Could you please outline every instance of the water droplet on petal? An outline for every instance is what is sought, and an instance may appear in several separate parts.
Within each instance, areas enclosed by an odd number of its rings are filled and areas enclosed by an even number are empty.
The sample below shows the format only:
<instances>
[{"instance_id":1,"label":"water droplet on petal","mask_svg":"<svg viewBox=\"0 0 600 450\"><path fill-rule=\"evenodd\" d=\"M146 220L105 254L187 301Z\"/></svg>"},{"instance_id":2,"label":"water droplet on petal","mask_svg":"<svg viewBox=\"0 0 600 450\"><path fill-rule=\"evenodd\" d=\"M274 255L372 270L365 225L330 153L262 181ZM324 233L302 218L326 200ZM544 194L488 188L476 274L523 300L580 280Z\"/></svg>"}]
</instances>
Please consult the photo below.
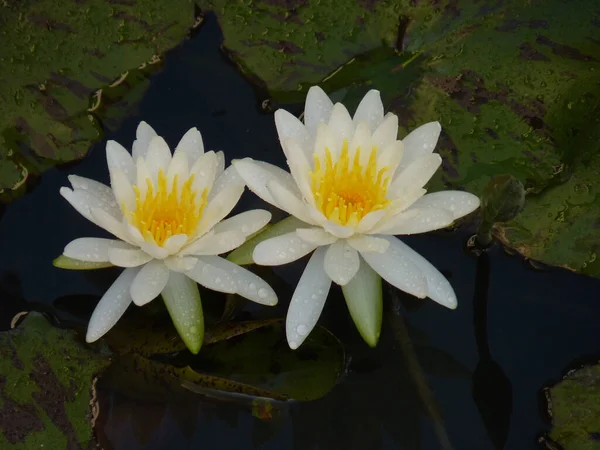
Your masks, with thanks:
<instances>
[{"instance_id":1,"label":"water droplet on petal","mask_svg":"<svg viewBox=\"0 0 600 450\"><path fill-rule=\"evenodd\" d=\"M297 326L296 331L300 336L306 336L308 333L308 328L306 325L302 324Z\"/></svg>"},{"instance_id":2,"label":"water droplet on petal","mask_svg":"<svg viewBox=\"0 0 600 450\"><path fill-rule=\"evenodd\" d=\"M268 290L264 288L260 288L258 291L258 296L263 299L267 298L268 296Z\"/></svg>"}]
</instances>

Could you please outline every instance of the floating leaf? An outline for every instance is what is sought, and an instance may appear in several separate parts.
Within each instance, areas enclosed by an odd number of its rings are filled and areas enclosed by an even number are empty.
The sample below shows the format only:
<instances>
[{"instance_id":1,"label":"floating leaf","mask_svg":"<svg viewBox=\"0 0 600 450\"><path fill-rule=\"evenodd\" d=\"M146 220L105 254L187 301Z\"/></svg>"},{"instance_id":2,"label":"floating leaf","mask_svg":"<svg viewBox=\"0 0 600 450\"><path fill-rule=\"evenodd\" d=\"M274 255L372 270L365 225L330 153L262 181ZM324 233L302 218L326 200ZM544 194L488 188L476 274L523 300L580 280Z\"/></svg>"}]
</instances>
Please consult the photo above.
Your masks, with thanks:
<instances>
[{"instance_id":1,"label":"floating leaf","mask_svg":"<svg viewBox=\"0 0 600 450\"><path fill-rule=\"evenodd\" d=\"M94 353L81 344L73 331L54 328L40 313L29 313L17 328L0 334L1 359L0 364L0 395L2 399L0 438L0 447L15 449L48 448L91 448L95 446L92 434L95 398L94 377L109 364L109 360Z\"/></svg>"}]
</instances>

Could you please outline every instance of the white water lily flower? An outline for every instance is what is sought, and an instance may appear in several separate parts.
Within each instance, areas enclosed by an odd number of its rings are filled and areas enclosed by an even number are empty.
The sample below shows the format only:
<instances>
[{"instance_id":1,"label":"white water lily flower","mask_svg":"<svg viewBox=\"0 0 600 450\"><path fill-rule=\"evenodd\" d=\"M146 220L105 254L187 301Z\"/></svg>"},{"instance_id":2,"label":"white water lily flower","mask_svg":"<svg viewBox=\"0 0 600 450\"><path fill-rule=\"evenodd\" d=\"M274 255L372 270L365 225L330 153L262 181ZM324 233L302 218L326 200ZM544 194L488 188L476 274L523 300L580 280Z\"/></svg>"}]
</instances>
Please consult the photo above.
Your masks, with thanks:
<instances>
[{"instance_id":1,"label":"white water lily flower","mask_svg":"<svg viewBox=\"0 0 600 450\"><path fill-rule=\"evenodd\" d=\"M196 282L212 290L237 294L261 304L272 305L277 303L276 294L268 284L256 275L218 256L237 247L269 222L271 214L263 210L247 211L225 220L242 195L245 185L233 167L225 169L223 152L205 151L200 131L193 127L182 137L173 155L165 141L146 122L140 122L131 154L115 141L107 141L106 151L111 187L93 180L73 175L69 177L73 189L62 187L59 193L84 217L113 234L118 239L78 238L65 247L64 256L85 262L108 263L125 269L101 299L90 320L86 340L93 343L114 326L132 302L139 306L146 304L161 294L178 331L190 350L196 352L200 349L203 333L203 316Z\"/></svg>"},{"instance_id":2,"label":"white water lily flower","mask_svg":"<svg viewBox=\"0 0 600 450\"><path fill-rule=\"evenodd\" d=\"M381 321L381 284L375 272L395 287L420 298L428 297L449 308L456 308L457 300L449 281L426 260L393 236L421 233L446 227L455 220L472 212L479 206L479 198L466 192L450 191L427 194L424 186L441 164L441 157L433 152L441 130L439 122L428 123L414 130L402 141L397 139L398 119L393 113L385 115L379 92L373 89L366 94L352 118L342 103L334 104L319 87L312 87L307 94L303 123L285 110L275 112L276 126L291 174L273 165L247 158L232 163L249 188L264 200L303 221L306 226L259 243L253 251L253 261L264 266L286 264L314 251L293 295L287 316L286 331L290 348L297 348L314 327L320 315L332 281L341 285L352 316L364 339L372 346L377 344Z\"/></svg>"}]
</instances>

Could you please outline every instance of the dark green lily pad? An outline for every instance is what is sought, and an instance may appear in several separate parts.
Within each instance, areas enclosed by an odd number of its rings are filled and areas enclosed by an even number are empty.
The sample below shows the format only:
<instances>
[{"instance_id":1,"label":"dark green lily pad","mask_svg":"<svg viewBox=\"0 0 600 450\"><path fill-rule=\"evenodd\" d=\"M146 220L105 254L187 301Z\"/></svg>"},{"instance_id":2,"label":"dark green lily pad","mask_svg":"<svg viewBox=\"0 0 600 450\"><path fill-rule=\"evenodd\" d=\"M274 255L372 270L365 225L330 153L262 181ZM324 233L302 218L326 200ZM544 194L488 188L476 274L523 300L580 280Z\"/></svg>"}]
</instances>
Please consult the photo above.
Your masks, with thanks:
<instances>
[{"instance_id":1,"label":"dark green lily pad","mask_svg":"<svg viewBox=\"0 0 600 450\"><path fill-rule=\"evenodd\" d=\"M42 0L34 2L7 1L0 8L0 34L3 44L0 50L0 130L0 199L6 201L24 192L24 184L28 176L38 174L55 164L78 159L84 156L93 142L101 138L102 126L113 126L128 113L148 85L147 75L156 69L160 54L178 44L194 24L194 4L188 1L164 2L157 0L126 1L88 0L84 3Z\"/></svg>"},{"instance_id":2,"label":"dark green lily pad","mask_svg":"<svg viewBox=\"0 0 600 450\"><path fill-rule=\"evenodd\" d=\"M548 412L552 420L552 429L548 437L556 443L560 444L564 450L600 450L600 365L594 366L586 366L580 369L569 372L559 383L546 390L546 396Z\"/></svg>"},{"instance_id":3,"label":"dark green lily pad","mask_svg":"<svg viewBox=\"0 0 600 450\"><path fill-rule=\"evenodd\" d=\"M50 448L63 449L95 448L92 433L92 428L96 413L93 409L95 395L94 380L97 374L108 365L109 361L81 345L73 331L54 328L40 313L29 313L16 329L0 333L1 358L0 363L0 447L15 449Z\"/></svg>"},{"instance_id":4,"label":"dark green lily pad","mask_svg":"<svg viewBox=\"0 0 600 450\"><path fill-rule=\"evenodd\" d=\"M431 191L447 187L465 189L480 195L493 175L511 174L521 181L528 193L525 209L518 218L496 229L501 241L530 258L600 277L600 265L596 256L600 249L600 200L595 192L600 185L600 45L598 39L600 16L594 0L579 0L564 15L564 1L531 2L486 0L478 2L463 0L428 2L411 0L322 2L281 2L270 0L255 1L251 9L243 3L212 0L204 3L215 11L222 26L229 55L256 84L276 102L302 101L309 85L319 83L337 101L342 101L352 110L368 88L380 89L386 108L400 115L401 136L422 123L439 119L444 130L437 148L444 159L443 168L429 185Z\"/></svg>"}]
</instances>

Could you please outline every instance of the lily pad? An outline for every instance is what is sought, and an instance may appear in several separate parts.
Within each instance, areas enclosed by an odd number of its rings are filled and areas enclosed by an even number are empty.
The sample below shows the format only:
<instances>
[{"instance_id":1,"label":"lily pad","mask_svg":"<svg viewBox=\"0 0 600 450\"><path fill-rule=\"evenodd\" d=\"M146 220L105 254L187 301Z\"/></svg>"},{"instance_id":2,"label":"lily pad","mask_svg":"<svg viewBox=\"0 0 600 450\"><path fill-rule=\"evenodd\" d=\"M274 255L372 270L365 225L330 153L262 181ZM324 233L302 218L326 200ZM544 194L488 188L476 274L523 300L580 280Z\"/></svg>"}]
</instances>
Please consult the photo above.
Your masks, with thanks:
<instances>
[{"instance_id":1,"label":"lily pad","mask_svg":"<svg viewBox=\"0 0 600 450\"><path fill-rule=\"evenodd\" d=\"M6 201L24 192L24 184L28 176L38 174L55 164L78 159L85 155L93 142L102 138L102 126L113 126L130 111L122 106L136 103L148 84L146 76L157 68L158 55L178 44L188 33L195 22L193 1L167 2L156 0L127 1L89 0L84 3L41 0L34 2L4 2L0 11L2 46L0 50L0 125L0 199Z\"/></svg>"},{"instance_id":2,"label":"lily pad","mask_svg":"<svg viewBox=\"0 0 600 450\"><path fill-rule=\"evenodd\" d=\"M515 220L496 228L500 240L528 257L600 277L600 265L596 256L600 249L600 201L596 193L600 183L600 48L597 38L600 20L596 1L580 0L564 15L564 2L557 0L542 2L453 0L440 2L421 2L411 0L319 2L281 2L270 0L254 1L252 9L242 2L211 0L204 3L218 15L229 55L257 85L276 102L302 101L308 86L319 83L337 101L342 101L352 110L368 88L380 89L386 108L400 115L401 136L424 122L439 120L444 130L437 148L444 159L443 168L428 186L431 191L447 187L464 189L479 194L494 175L511 174L523 184L528 195L524 211Z\"/></svg>"},{"instance_id":3,"label":"lily pad","mask_svg":"<svg viewBox=\"0 0 600 450\"><path fill-rule=\"evenodd\" d=\"M95 394L94 384L96 375L109 364L109 360L94 353L81 344L73 331L54 328L40 313L29 313L17 328L0 334L0 348L2 353L0 363L0 395L1 399L0 424L0 447L13 449L50 448L95 448L92 433Z\"/></svg>"},{"instance_id":4,"label":"lily pad","mask_svg":"<svg viewBox=\"0 0 600 450\"><path fill-rule=\"evenodd\" d=\"M586 366L580 369L569 372L559 383L546 390L546 396L548 411L552 420L552 429L548 437L556 443L560 444L565 450L600 450L600 365L594 366Z\"/></svg>"}]
</instances>

